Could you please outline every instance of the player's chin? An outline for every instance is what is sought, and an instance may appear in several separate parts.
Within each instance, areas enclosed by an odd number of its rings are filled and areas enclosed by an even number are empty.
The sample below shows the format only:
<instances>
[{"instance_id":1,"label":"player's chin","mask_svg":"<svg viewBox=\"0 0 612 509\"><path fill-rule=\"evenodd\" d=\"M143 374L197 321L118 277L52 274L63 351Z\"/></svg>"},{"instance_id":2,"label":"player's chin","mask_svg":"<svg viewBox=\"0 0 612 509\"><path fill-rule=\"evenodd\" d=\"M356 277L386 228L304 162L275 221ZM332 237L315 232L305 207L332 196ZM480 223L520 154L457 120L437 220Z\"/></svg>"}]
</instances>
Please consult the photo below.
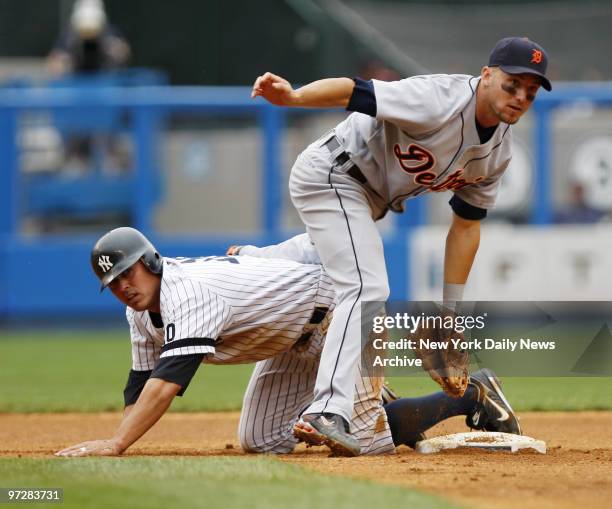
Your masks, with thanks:
<instances>
[{"instance_id":1,"label":"player's chin","mask_svg":"<svg viewBox=\"0 0 612 509\"><path fill-rule=\"evenodd\" d=\"M144 311L148 309L148 304L144 299L140 298L133 298L128 301L127 305L131 308L136 311Z\"/></svg>"},{"instance_id":2,"label":"player's chin","mask_svg":"<svg viewBox=\"0 0 612 509\"><path fill-rule=\"evenodd\" d=\"M506 108L506 110L502 112L499 116L501 121L507 124L512 125L517 123L523 114L524 111L511 108Z\"/></svg>"}]
</instances>

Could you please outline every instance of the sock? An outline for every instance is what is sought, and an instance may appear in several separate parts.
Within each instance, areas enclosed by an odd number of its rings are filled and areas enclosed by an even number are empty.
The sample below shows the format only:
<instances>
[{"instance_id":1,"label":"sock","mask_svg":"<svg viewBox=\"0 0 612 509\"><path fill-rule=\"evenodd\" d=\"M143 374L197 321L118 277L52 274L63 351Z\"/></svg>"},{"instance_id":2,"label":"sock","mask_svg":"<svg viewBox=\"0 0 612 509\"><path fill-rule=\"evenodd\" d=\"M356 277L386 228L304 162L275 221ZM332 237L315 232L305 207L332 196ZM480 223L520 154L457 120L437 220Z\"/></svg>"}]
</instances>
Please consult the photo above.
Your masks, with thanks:
<instances>
[{"instance_id":1,"label":"sock","mask_svg":"<svg viewBox=\"0 0 612 509\"><path fill-rule=\"evenodd\" d=\"M418 436L436 424L448 418L459 415L468 415L476 409L477 397L477 390L470 384L461 398L453 398L441 392L418 398L401 398L390 403L384 407L386 412L391 430L393 441L396 446L402 444L413 446Z\"/></svg>"}]
</instances>

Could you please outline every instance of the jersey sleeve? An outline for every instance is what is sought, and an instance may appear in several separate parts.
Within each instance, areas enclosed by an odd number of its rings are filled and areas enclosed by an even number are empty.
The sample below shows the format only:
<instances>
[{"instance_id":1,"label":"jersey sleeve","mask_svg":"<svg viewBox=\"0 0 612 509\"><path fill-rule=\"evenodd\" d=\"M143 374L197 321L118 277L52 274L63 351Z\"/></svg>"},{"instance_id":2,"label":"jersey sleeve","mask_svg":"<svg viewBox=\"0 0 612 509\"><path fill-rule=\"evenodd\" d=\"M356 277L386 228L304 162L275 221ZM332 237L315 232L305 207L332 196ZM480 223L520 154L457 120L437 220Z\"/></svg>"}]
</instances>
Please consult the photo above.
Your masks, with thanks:
<instances>
[{"instance_id":1,"label":"jersey sleeve","mask_svg":"<svg viewBox=\"0 0 612 509\"><path fill-rule=\"evenodd\" d=\"M501 183L501 179L511 160L507 160L495 173L485 180L476 184L467 186L456 191L455 194L465 202L475 207L483 209L491 209L495 204Z\"/></svg>"},{"instance_id":2,"label":"jersey sleeve","mask_svg":"<svg viewBox=\"0 0 612 509\"><path fill-rule=\"evenodd\" d=\"M389 82L372 79L376 101L376 119L393 123L413 136L423 135L438 129L458 113L471 97L472 93L466 83L451 75L429 75L425 76L416 76L398 81Z\"/></svg>"},{"instance_id":3,"label":"jersey sleeve","mask_svg":"<svg viewBox=\"0 0 612 509\"><path fill-rule=\"evenodd\" d=\"M232 318L231 306L223 298L212 291L205 285L186 278L178 278L168 284L162 284L161 292L162 312L162 318L165 325L165 339L160 358L182 355L203 354L215 354L215 343Z\"/></svg>"},{"instance_id":4,"label":"jersey sleeve","mask_svg":"<svg viewBox=\"0 0 612 509\"><path fill-rule=\"evenodd\" d=\"M155 364L160 357L161 351L161 338L163 334L163 329L156 330L146 312L139 313L128 307L126 310L126 317L130 328L130 332L132 351L132 369L135 371L149 371L153 369ZM158 335L158 342L154 341Z\"/></svg>"}]
</instances>

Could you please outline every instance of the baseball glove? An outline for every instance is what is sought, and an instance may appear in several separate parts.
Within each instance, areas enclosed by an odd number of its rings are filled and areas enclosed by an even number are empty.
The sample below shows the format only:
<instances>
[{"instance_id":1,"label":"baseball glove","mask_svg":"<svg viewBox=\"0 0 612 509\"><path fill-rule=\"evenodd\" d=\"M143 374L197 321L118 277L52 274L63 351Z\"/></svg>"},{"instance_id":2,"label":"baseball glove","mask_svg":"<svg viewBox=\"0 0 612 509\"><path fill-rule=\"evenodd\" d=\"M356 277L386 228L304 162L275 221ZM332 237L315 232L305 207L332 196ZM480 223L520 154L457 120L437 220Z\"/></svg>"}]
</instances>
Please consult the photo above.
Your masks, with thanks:
<instances>
[{"instance_id":1,"label":"baseball glove","mask_svg":"<svg viewBox=\"0 0 612 509\"><path fill-rule=\"evenodd\" d=\"M436 327L421 327L417 332L415 354L421 360L423 368L435 382L439 384L445 393L452 397L457 398L462 397L467 388L469 359L468 351L454 348L450 338L463 340L463 335L452 328ZM438 345L447 344L447 348L427 348L427 343L419 339L429 339Z\"/></svg>"}]
</instances>

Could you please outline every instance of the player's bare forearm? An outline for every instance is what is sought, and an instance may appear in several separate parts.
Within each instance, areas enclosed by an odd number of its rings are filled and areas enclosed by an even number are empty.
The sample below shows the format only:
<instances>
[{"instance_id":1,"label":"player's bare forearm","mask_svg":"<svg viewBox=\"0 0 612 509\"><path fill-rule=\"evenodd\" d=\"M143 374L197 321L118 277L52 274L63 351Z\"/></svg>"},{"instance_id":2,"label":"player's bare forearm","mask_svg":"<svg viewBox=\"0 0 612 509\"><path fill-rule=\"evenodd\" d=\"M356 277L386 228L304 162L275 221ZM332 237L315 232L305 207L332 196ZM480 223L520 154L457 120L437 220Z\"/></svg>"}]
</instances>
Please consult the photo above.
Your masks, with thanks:
<instances>
[{"instance_id":1,"label":"player's bare forearm","mask_svg":"<svg viewBox=\"0 0 612 509\"><path fill-rule=\"evenodd\" d=\"M155 424L165 412L180 389L180 385L154 378L148 380L136 404L127 406L124 411L124 417L114 437L110 439L88 441L77 444L57 452L57 456L73 457L78 456L112 456L121 454Z\"/></svg>"},{"instance_id":2,"label":"player's bare forearm","mask_svg":"<svg viewBox=\"0 0 612 509\"><path fill-rule=\"evenodd\" d=\"M257 78L253 86L251 97L261 96L273 104L280 106L307 107L346 107L354 90L354 81L349 78L329 78L316 81L294 90L289 82L283 78L268 72Z\"/></svg>"},{"instance_id":3,"label":"player's bare forearm","mask_svg":"<svg viewBox=\"0 0 612 509\"><path fill-rule=\"evenodd\" d=\"M313 82L300 88L295 91L296 96L296 106L311 107L341 107L345 108L348 104L354 89L354 83L352 79L346 78L330 78Z\"/></svg>"},{"instance_id":4,"label":"player's bare forearm","mask_svg":"<svg viewBox=\"0 0 612 509\"><path fill-rule=\"evenodd\" d=\"M453 213L453 220L446 239L444 270L444 282L454 284L465 284L467 280L476 254L480 243L480 221L464 219Z\"/></svg>"},{"instance_id":5,"label":"player's bare forearm","mask_svg":"<svg viewBox=\"0 0 612 509\"><path fill-rule=\"evenodd\" d=\"M169 407L173 399L180 390L180 385L156 378L151 378L147 382L135 405L125 415L113 439L117 446L118 453L121 453L136 441L157 422Z\"/></svg>"}]
</instances>

